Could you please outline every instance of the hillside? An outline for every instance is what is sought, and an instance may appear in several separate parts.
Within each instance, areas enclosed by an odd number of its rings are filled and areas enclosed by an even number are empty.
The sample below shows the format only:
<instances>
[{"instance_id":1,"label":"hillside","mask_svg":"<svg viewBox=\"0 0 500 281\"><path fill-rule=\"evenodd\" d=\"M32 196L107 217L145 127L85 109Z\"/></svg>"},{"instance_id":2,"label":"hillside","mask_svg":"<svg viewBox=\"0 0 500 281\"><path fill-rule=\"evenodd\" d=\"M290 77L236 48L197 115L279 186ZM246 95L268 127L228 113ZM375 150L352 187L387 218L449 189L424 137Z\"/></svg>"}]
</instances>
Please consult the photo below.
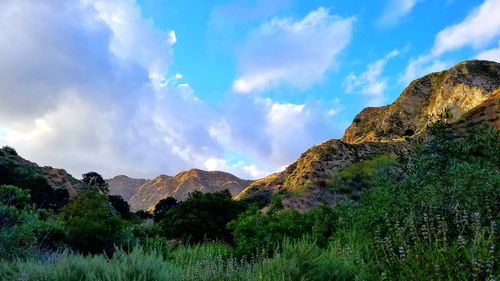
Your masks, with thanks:
<instances>
[{"instance_id":1,"label":"hillside","mask_svg":"<svg viewBox=\"0 0 500 281\"><path fill-rule=\"evenodd\" d=\"M440 114L447 110L451 115L450 122L455 122L461 119L464 115L472 118L472 114L467 114L488 100L494 103L498 100L498 90L500 86L500 65L494 62L484 61L465 61L448 70L427 75L412 82L392 104L381 107L370 107L363 110L354 118L353 122L345 131L342 141L349 143L359 143L369 141L385 141L399 139L403 137L418 134L425 130L426 126L436 120ZM493 114L492 118L496 120L496 125L498 128L498 114Z\"/></svg>"},{"instance_id":2,"label":"hillside","mask_svg":"<svg viewBox=\"0 0 500 281\"><path fill-rule=\"evenodd\" d=\"M477 126L493 126L500 130L500 64L487 61L465 61L448 70L430 74L414 81L406 88L395 102L387 106L366 108L355 117L353 123L346 130L342 140L333 139L313 147L302 154L298 160L290 165L283 171L258 180L249 186L235 198L242 199L258 195L263 195L267 197L280 191L294 194L283 200L283 206L303 210L313 207L322 202L335 203L340 199L339 195L326 189L326 185L338 171L355 163L382 155L405 156L412 150L411 140L415 137L423 134L428 124L433 123L445 110L451 114L448 121L454 124L458 131Z\"/></svg>"},{"instance_id":3,"label":"hillside","mask_svg":"<svg viewBox=\"0 0 500 281\"><path fill-rule=\"evenodd\" d=\"M42 167L19 156L12 148L6 147L0 149L0 169L5 169L5 171L19 178L23 175L40 176L45 179L52 189L63 189L67 190L70 197L74 197L83 187L82 182L76 179L63 169L59 169L48 166L44 166Z\"/></svg>"},{"instance_id":4,"label":"hillside","mask_svg":"<svg viewBox=\"0 0 500 281\"><path fill-rule=\"evenodd\" d=\"M205 193L221 191L227 189L230 191L233 196L237 195L247 186L252 182L250 181L241 179L228 173L217 171L204 171L196 169L193 169L179 173L173 177L161 175L152 180L147 182L140 187L138 191L129 201L132 210L141 210L139 209L149 210L153 208L159 200L168 197L173 197L179 200L185 199L189 193L197 190Z\"/></svg>"},{"instance_id":5,"label":"hillside","mask_svg":"<svg viewBox=\"0 0 500 281\"><path fill-rule=\"evenodd\" d=\"M123 175L119 175L110 179L106 179L106 181L109 185L109 193L112 195L121 195L124 200L128 201L131 197L137 193L140 187L149 180L143 179L139 179L131 178L127 176Z\"/></svg>"}]
</instances>

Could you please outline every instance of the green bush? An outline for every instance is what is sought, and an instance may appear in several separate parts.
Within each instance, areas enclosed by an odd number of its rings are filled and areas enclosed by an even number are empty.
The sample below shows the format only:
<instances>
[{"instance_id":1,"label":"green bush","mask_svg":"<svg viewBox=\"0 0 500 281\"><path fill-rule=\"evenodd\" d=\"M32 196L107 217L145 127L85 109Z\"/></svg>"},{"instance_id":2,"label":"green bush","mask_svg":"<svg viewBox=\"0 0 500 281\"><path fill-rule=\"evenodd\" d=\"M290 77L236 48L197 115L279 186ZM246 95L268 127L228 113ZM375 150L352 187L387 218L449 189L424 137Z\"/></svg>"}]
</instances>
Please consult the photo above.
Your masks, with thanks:
<instances>
[{"instance_id":1,"label":"green bush","mask_svg":"<svg viewBox=\"0 0 500 281\"><path fill-rule=\"evenodd\" d=\"M379 268L373 272L372 278L385 278L391 280L488 280L500 275L499 262L499 228L497 224L500 207L499 132L495 131L471 135L464 139L455 139L442 132L445 127L437 128L431 142L421 147L409 161L404 180L398 181L385 178L377 178L375 188L363 195L360 204L347 204L341 216L342 226L346 231L363 233L374 243L366 257L371 260L371 268Z\"/></svg>"},{"instance_id":2,"label":"green bush","mask_svg":"<svg viewBox=\"0 0 500 281\"><path fill-rule=\"evenodd\" d=\"M330 207L322 206L302 214L295 210L285 210L263 213L257 208L253 208L245 212L236 220L231 222L228 226L233 232L235 243L240 254L252 255L262 251L269 252L273 250L282 242L286 239L298 239L304 236L311 236L317 241L319 245L325 246L328 239L334 231L336 223L336 214Z\"/></svg>"},{"instance_id":3,"label":"green bush","mask_svg":"<svg viewBox=\"0 0 500 281\"><path fill-rule=\"evenodd\" d=\"M232 237L230 231L225 227L229 222L237 218L239 214L245 210L246 204L232 200L231 194L226 189L225 191L214 193L202 193L198 191L191 193L185 201L179 203L175 206L168 209L160 219L158 226L160 235L172 239L179 239L185 242L196 243L207 241L219 241L232 242Z\"/></svg>"},{"instance_id":4,"label":"green bush","mask_svg":"<svg viewBox=\"0 0 500 281\"><path fill-rule=\"evenodd\" d=\"M124 230L125 223L119 216L114 214L113 210L107 199L107 196L103 194L97 188L91 188L85 192L79 194L61 211L61 217L64 222L67 233L67 242L73 250L84 253L109 253L113 251L116 244L122 241L122 230Z\"/></svg>"},{"instance_id":5,"label":"green bush","mask_svg":"<svg viewBox=\"0 0 500 281\"><path fill-rule=\"evenodd\" d=\"M5 157L0 157L0 185L13 185L29 192L30 196L30 201L36 204L40 208L58 209L65 205L68 201L69 197L67 190L63 189L54 189L48 184L47 180L43 177L43 173L39 167L20 163Z\"/></svg>"},{"instance_id":6,"label":"green bush","mask_svg":"<svg viewBox=\"0 0 500 281\"><path fill-rule=\"evenodd\" d=\"M62 223L54 219L53 214L49 211L35 209L29 205L29 193L14 186L1 185L0 188L0 260L5 259L25 258L40 254L45 251L54 251L62 247L62 242L64 233Z\"/></svg>"},{"instance_id":7,"label":"green bush","mask_svg":"<svg viewBox=\"0 0 500 281\"><path fill-rule=\"evenodd\" d=\"M310 238L294 242L290 241L284 241L280 251L272 257L261 256L254 260L238 259L231 255L231 249L226 245L210 243L192 246L182 246L176 249L169 248L167 258L154 248L135 247L131 252L117 251L111 258L107 258L102 255L92 256L84 256L67 252L60 254L51 255L48 259L42 260L16 261L0 263L0 280L53 281L88 281L104 280L123 281L135 280L139 281L172 280L187 281L243 280L251 281L256 280L282 281L305 280L317 281L328 280L354 280L355 272L343 261L339 259L335 249L321 250Z\"/></svg>"},{"instance_id":8,"label":"green bush","mask_svg":"<svg viewBox=\"0 0 500 281\"><path fill-rule=\"evenodd\" d=\"M372 159L353 164L339 171L332 179L328 186L332 190L340 193L349 195L353 199L358 200L362 192L374 187L377 183L377 179L384 177L401 177L401 165L396 157L392 155L382 155Z\"/></svg>"}]
</instances>

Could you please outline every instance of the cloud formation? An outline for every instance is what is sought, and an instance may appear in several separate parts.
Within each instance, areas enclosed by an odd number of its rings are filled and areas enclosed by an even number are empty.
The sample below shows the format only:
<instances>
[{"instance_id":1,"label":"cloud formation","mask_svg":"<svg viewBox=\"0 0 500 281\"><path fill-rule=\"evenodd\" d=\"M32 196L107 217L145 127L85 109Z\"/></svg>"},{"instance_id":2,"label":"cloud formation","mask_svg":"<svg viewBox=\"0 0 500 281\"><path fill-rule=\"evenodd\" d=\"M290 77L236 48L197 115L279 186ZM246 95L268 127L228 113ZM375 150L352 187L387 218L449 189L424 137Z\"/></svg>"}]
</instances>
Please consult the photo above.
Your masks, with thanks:
<instances>
[{"instance_id":1,"label":"cloud formation","mask_svg":"<svg viewBox=\"0 0 500 281\"><path fill-rule=\"evenodd\" d=\"M476 59L495 61L498 62L500 62L500 40L497 47L483 51L475 57L478 58Z\"/></svg>"},{"instance_id":2,"label":"cloud formation","mask_svg":"<svg viewBox=\"0 0 500 281\"><path fill-rule=\"evenodd\" d=\"M464 20L456 24L447 27L440 31L435 37L433 46L430 52L411 60L401 78L401 83L409 83L414 79L430 72L440 71L450 67L451 63L445 61L441 59L442 55L466 47L471 47L480 52L477 56L478 58L493 59L497 58L495 49L480 51L489 45L492 41L500 37L500 17L497 16L500 14L500 0L485 0L483 3L474 9L466 16Z\"/></svg>"},{"instance_id":3,"label":"cloud formation","mask_svg":"<svg viewBox=\"0 0 500 281\"><path fill-rule=\"evenodd\" d=\"M302 19L296 20L289 18L275 18L263 24L251 33L237 50L238 67L240 74L233 84L233 91L239 93L248 93L261 92L268 89L280 86L289 86L300 89L304 89L322 80L326 72L334 65L336 56L346 47L350 40L354 18L346 18L330 15L328 10L321 7L311 12Z\"/></svg>"},{"instance_id":4,"label":"cloud formation","mask_svg":"<svg viewBox=\"0 0 500 281\"><path fill-rule=\"evenodd\" d=\"M477 49L483 47L494 39L500 35L500 17L498 16L500 13L500 0L486 0L486 1L469 13L469 14L462 22L445 28L437 34L431 53L435 56L467 46L471 46Z\"/></svg>"},{"instance_id":5,"label":"cloud formation","mask_svg":"<svg viewBox=\"0 0 500 281\"><path fill-rule=\"evenodd\" d=\"M375 62L368 65L366 71L365 71L357 76L353 73L349 74L344 81L343 85L347 93L358 92L369 97L366 106L378 106L383 105L386 101L384 95L387 85L387 78L381 76L385 66L389 60L399 55L399 50L393 50L383 58L378 60Z\"/></svg>"},{"instance_id":6,"label":"cloud formation","mask_svg":"<svg viewBox=\"0 0 500 281\"><path fill-rule=\"evenodd\" d=\"M409 14L415 6L419 0L389 0L386 5L385 9L383 13L378 20L378 24L385 26L390 26L395 24L399 22L401 18Z\"/></svg>"},{"instance_id":7,"label":"cloud formation","mask_svg":"<svg viewBox=\"0 0 500 281\"><path fill-rule=\"evenodd\" d=\"M77 177L92 169L108 177L121 174L138 177L151 177L162 173L173 174L188 168L223 169L245 178L260 177L290 163L306 148L333 135L336 128L318 121L328 109L312 103L300 105L282 105L270 100L262 100L236 95L220 106L210 106L198 98L180 73L168 73L174 57L173 46L177 40L174 30L158 30L150 19L145 19L135 1L104 0L38 1L0 1L0 54L0 143L14 146L22 156L41 164L66 168ZM227 156L234 151L244 155L243 159L233 161ZM322 133L315 132L320 128Z\"/></svg>"}]
</instances>

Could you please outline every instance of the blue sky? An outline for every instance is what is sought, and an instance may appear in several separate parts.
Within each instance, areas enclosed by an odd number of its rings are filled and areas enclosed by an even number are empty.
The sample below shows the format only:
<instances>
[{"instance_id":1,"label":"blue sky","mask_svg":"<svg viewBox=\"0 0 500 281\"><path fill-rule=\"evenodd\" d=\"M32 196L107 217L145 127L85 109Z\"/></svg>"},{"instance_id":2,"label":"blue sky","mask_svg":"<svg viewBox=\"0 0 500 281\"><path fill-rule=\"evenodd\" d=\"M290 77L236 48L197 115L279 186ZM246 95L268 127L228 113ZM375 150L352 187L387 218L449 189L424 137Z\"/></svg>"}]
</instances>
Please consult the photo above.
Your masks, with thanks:
<instances>
[{"instance_id":1,"label":"blue sky","mask_svg":"<svg viewBox=\"0 0 500 281\"><path fill-rule=\"evenodd\" d=\"M0 145L13 145L21 155L40 164L66 168L76 176L93 169L107 177L119 174L150 178L162 173L172 175L189 168L224 170L245 178L258 178L284 168L309 147L331 138L339 138L356 114L364 107L385 105L393 101L410 81L430 72L443 70L462 60L477 58L500 61L500 0L386 0L372 1L224 0L216 1L174 0L114 0L24 1L8 0L0 2L0 28L5 31L0 37Z\"/></svg>"}]
</instances>

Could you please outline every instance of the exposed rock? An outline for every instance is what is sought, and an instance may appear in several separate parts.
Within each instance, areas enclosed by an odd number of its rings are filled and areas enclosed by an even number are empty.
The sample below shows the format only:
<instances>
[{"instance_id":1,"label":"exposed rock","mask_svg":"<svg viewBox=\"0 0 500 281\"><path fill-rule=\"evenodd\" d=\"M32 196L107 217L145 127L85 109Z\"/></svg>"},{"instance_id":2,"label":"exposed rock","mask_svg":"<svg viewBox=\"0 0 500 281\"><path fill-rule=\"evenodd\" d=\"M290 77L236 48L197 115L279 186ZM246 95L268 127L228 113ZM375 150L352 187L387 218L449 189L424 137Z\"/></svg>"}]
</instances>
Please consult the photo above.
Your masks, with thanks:
<instances>
[{"instance_id":1,"label":"exposed rock","mask_svg":"<svg viewBox=\"0 0 500 281\"><path fill-rule=\"evenodd\" d=\"M347 128L342 140L349 143L359 143L367 141L383 141L399 139L403 137L421 133L427 125L433 122L447 109L451 115L451 122L458 121L468 112L479 106L494 95L500 86L500 64L494 62L473 60L460 63L449 70L430 74L414 81L407 87L396 101L387 106L373 108L366 108L355 117L351 126Z\"/></svg>"},{"instance_id":2,"label":"exposed rock","mask_svg":"<svg viewBox=\"0 0 500 281\"><path fill-rule=\"evenodd\" d=\"M253 181L244 180L240 179L235 176L228 173L217 171L204 171L196 169L192 169L180 173L173 177L162 175L146 183L140 187L138 192L131 198L129 202L132 210L152 210L158 201L167 197L173 197L179 200L184 200L190 192L197 190L203 192L216 192L228 189L234 197L238 194Z\"/></svg>"},{"instance_id":3,"label":"exposed rock","mask_svg":"<svg viewBox=\"0 0 500 281\"><path fill-rule=\"evenodd\" d=\"M130 200L132 196L136 194L141 186L149 180L132 178L124 175L120 175L113 178L105 180L109 185L110 195L120 195L126 201Z\"/></svg>"},{"instance_id":4,"label":"exposed rock","mask_svg":"<svg viewBox=\"0 0 500 281\"><path fill-rule=\"evenodd\" d=\"M395 102L387 106L367 108L357 115L341 140L329 140L308 150L295 162L287 167L283 172L277 173L256 181L235 198L239 199L248 198L255 195L270 195L283 191L293 195L282 200L284 207L305 210L324 202L332 204L342 199L341 195L328 191L325 186L335 173L349 165L381 155L388 154L403 156L409 153L413 147L407 140L415 136L423 136L428 125L436 120L446 111L452 114L449 120L456 127L457 131L465 131L470 128L480 126L493 126L500 130L500 64L487 61L467 61L458 64L449 70L431 74L412 82Z\"/></svg>"},{"instance_id":5,"label":"exposed rock","mask_svg":"<svg viewBox=\"0 0 500 281\"><path fill-rule=\"evenodd\" d=\"M236 199L248 198L256 194L272 194L282 191L290 192L295 194L294 198L288 198L282 203L286 207L302 210L315 206L323 202L334 204L339 199L337 195L328 191L326 188L327 183L331 180L333 174L342 169L354 163L361 161L370 159L380 155L392 154L397 155L407 155L411 149L409 143L401 141L387 142L367 142L359 144L349 144L339 140L332 139L309 149L295 162L290 165L281 173L276 173L255 182L246 188Z\"/></svg>"}]
</instances>

